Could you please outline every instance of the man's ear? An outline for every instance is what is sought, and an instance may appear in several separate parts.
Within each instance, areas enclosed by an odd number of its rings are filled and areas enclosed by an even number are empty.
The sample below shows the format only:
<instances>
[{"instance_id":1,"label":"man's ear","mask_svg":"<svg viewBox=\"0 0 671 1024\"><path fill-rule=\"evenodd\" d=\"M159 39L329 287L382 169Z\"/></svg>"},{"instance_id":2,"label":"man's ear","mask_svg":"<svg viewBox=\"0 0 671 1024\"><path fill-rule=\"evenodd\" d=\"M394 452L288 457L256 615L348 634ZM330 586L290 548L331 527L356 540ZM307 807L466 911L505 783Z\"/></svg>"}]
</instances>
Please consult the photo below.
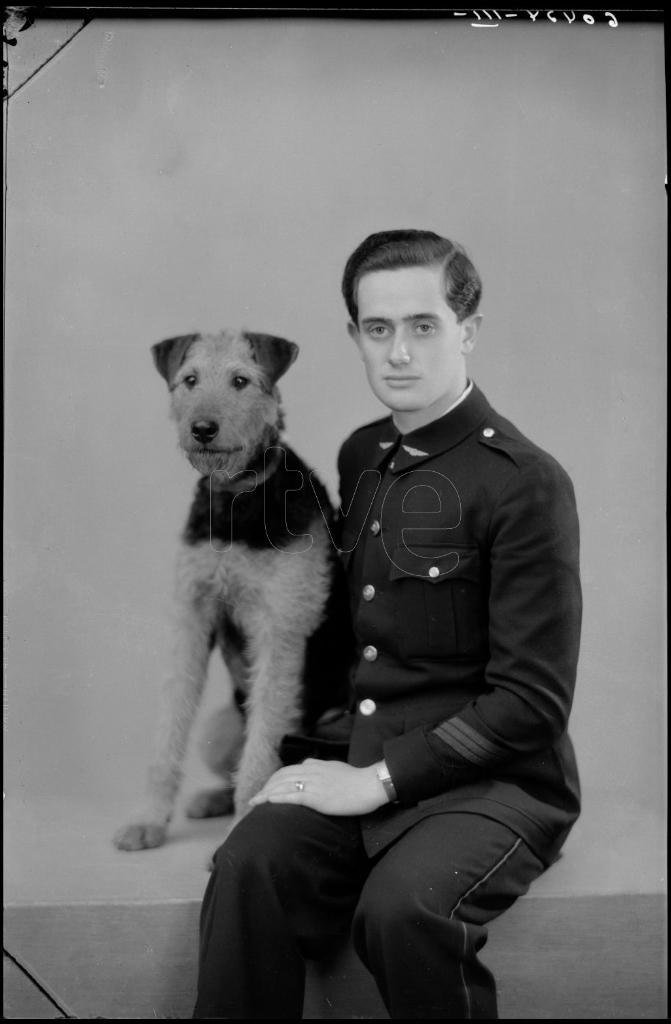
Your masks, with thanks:
<instances>
[{"instance_id":1,"label":"man's ear","mask_svg":"<svg viewBox=\"0 0 671 1024\"><path fill-rule=\"evenodd\" d=\"M299 346L295 343L279 337L245 331L244 335L250 344L253 358L267 374L272 385L283 375L298 356Z\"/></svg>"},{"instance_id":2,"label":"man's ear","mask_svg":"<svg viewBox=\"0 0 671 1024\"><path fill-rule=\"evenodd\" d=\"M471 353L474 349L477 337L483 318L483 314L477 313L466 318L461 324L463 332L461 347L462 353L467 354Z\"/></svg>"},{"instance_id":3,"label":"man's ear","mask_svg":"<svg viewBox=\"0 0 671 1024\"><path fill-rule=\"evenodd\" d=\"M167 339L152 346L151 350L155 365L158 371L164 378L170 386L190 347L200 336L197 333Z\"/></svg>"}]
</instances>

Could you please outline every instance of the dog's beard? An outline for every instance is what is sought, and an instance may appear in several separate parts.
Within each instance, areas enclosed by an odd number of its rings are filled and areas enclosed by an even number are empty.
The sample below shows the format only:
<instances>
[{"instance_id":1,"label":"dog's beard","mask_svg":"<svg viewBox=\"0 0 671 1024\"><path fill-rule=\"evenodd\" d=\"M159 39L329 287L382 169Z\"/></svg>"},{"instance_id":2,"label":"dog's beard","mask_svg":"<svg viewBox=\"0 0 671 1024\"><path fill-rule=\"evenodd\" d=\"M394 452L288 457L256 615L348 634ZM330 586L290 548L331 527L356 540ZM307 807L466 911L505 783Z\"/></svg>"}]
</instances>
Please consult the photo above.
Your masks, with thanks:
<instances>
[{"instance_id":1,"label":"dog's beard","mask_svg":"<svg viewBox=\"0 0 671 1024\"><path fill-rule=\"evenodd\" d=\"M262 475L270 463L276 462L276 454L274 450L279 443L279 435L278 424L267 424L259 440L253 445L246 446L232 440L230 445L213 445L213 449L203 446L183 449L191 464L202 476L221 475L221 483L225 481L226 476L230 479L246 471L251 471Z\"/></svg>"},{"instance_id":2,"label":"dog's beard","mask_svg":"<svg viewBox=\"0 0 671 1024\"><path fill-rule=\"evenodd\" d=\"M241 449L236 449L229 451L211 451L205 448L200 448L184 452L193 467L200 475L207 476L214 473L226 475L230 478L234 477L245 469L249 458L248 453Z\"/></svg>"}]
</instances>

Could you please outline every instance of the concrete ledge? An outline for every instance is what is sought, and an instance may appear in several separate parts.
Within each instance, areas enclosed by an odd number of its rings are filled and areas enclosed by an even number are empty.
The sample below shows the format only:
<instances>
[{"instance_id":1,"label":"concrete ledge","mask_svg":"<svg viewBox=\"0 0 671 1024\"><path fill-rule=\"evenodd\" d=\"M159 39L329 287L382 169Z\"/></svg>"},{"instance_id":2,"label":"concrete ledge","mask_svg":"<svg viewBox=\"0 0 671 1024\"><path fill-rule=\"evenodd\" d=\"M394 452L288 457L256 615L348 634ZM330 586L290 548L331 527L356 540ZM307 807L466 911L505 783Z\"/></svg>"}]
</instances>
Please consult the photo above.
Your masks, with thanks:
<instances>
[{"instance_id":1,"label":"concrete ledge","mask_svg":"<svg viewBox=\"0 0 671 1024\"><path fill-rule=\"evenodd\" d=\"M662 1019L666 1017L665 965L666 961L665 900L657 895L524 898L490 926L490 939L482 955L499 982L500 1012L502 1019ZM195 996L199 900L10 906L5 909L5 947L70 1017L119 1019L189 1019ZM387 1019L371 977L349 947L326 963L310 966L304 1017L308 1019ZM13 1000L6 1004L6 1019L25 1019Z\"/></svg>"},{"instance_id":2,"label":"concrete ledge","mask_svg":"<svg viewBox=\"0 0 671 1024\"><path fill-rule=\"evenodd\" d=\"M665 980L666 970L665 902L663 896L626 896L568 897L549 898L525 897L489 926L489 941L480 955L497 979L500 1018L505 1019L658 1019L667 1017ZM311 1019L389 1019L373 982L350 946L328 963L313 966L308 981L305 1017Z\"/></svg>"},{"instance_id":3,"label":"concrete ledge","mask_svg":"<svg viewBox=\"0 0 671 1024\"><path fill-rule=\"evenodd\" d=\"M129 855L113 849L110 836L128 816L127 805L73 797L37 802L6 799L4 840L5 948L29 973L8 970L5 1010L6 1019L40 1019L31 1009L39 1000L28 978L33 978L65 1015L83 1018L136 1019L188 1019L194 1005L200 904L207 881L206 863L231 826L226 818L193 823L177 814L165 847ZM490 937L482 956L498 978L501 1016L508 1019L659 1019L665 1017L666 936L665 899L659 893L664 887L663 840L656 825L640 816L623 835L613 828L613 810L607 803L578 823L559 862L534 883L528 895L490 925ZM386 1015L372 980L350 948L328 962L310 967L304 1015L309 1019L384 1019ZM56 1017L59 1010L41 1006L46 1017Z\"/></svg>"},{"instance_id":4,"label":"concrete ledge","mask_svg":"<svg viewBox=\"0 0 671 1024\"><path fill-rule=\"evenodd\" d=\"M53 1019L65 1019L64 1014L60 1012L57 1006L35 983L30 976L7 956L3 953L3 1019L25 1019L30 1020Z\"/></svg>"}]
</instances>

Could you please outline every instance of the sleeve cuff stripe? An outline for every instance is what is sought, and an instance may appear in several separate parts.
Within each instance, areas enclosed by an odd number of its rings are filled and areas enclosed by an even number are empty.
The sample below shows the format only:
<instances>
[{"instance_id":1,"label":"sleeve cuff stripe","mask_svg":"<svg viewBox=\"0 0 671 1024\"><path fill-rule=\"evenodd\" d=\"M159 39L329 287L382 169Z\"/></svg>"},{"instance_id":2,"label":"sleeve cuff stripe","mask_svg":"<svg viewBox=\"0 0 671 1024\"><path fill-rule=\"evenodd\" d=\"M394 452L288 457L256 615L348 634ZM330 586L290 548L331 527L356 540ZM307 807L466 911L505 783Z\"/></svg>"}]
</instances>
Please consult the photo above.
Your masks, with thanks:
<instances>
[{"instance_id":1,"label":"sleeve cuff stripe","mask_svg":"<svg viewBox=\"0 0 671 1024\"><path fill-rule=\"evenodd\" d=\"M480 747L491 756L499 756L507 754L506 748L502 745L487 739L464 721L457 718L451 721L454 726L465 738L469 737L471 741Z\"/></svg>"},{"instance_id":2,"label":"sleeve cuff stripe","mask_svg":"<svg viewBox=\"0 0 671 1024\"><path fill-rule=\"evenodd\" d=\"M500 756L501 749L483 737L464 722L457 719L452 719L440 726L434 731L446 742L456 746L460 749L466 749L470 751L469 759L479 762Z\"/></svg>"},{"instance_id":3,"label":"sleeve cuff stripe","mask_svg":"<svg viewBox=\"0 0 671 1024\"><path fill-rule=\"evenodd\" d=\"M434 730L434 734L459 754L463 758L471 763L482 764L487 758L479 752L475 751L452 730L448 731L445 726L441 726Z\"/></svg>"}]
</instances>

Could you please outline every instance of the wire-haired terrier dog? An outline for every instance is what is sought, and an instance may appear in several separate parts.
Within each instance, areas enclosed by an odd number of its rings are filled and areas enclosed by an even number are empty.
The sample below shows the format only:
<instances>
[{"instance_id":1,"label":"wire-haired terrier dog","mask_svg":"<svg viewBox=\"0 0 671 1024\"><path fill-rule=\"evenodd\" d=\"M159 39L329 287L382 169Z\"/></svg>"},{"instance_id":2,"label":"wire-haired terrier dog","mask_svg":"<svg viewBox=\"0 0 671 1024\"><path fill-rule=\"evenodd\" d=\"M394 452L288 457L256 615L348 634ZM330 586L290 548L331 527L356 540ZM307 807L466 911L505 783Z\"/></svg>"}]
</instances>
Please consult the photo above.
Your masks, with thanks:
<instances>
[{"instance_id":1,"label":"wire-haired terrier dog","mask_svg":"<svg viewBox=\"0 0 671 1024\"><path fill-rule=\"evenodd\" d=\"M298 355L295 343L268 335L227 330L215 335L195 334L168 339L152 346L155 365L168 384L181 447L201 477L184 531L177 569L174 669L163 690L154 757L148 771L147 802L137 818L114 835L115 846L129 851L162 845L180 783L188 734L203 690L211 650L219 645L232 682L229 702L208 724L201 749L207 765L225 780L224 786L195 795L185 813L194 818L245 812L248 802L280 765L280 746L284 736L310 733L318 719L328 720L328 709L345 704L351 644L346 588L333 540L333 512L325 487L290 448L279 443L283 420L276 382Z\"/></svg>"}]
</instances>

